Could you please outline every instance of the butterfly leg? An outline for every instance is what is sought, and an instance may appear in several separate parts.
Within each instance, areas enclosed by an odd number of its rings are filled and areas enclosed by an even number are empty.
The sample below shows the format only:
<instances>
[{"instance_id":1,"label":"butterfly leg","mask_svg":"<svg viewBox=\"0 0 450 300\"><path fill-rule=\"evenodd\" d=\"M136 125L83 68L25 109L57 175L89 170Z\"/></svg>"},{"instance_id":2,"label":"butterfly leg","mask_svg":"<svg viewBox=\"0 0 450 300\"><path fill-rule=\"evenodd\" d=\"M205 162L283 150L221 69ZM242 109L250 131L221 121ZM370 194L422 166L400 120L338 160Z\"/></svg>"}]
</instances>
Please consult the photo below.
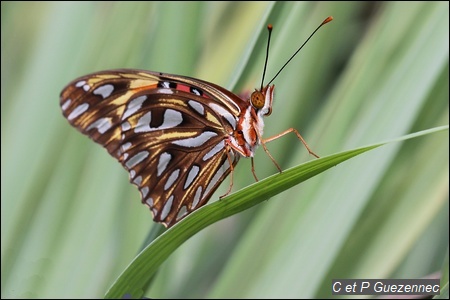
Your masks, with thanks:
<instances>
[{"instance_id":1,"label":"butterfly leg","mask_svg":"<svg viewBox=\"0 0 450 300\"><path fill-rule=\"evenodd\" d=\"M287 134L292 132L295 133L298 138L304 145L307 150L308 150L309 154L313 155L314 157L319 158L319 156L312 151L306 142L296 129L292 128L290 128L280 133L267 139L263 139L262 142L263 146L266 143L270 142L283 136Z\"/></svg>"},{"instance_id":2,"label":"butterfly leg","mask_svg":"<svg viewBox=\"0 0 450 300\"><path fill-rule=\"evenodd\" d=\"M226 155L227 153L227 159L229 163L230 167L230 183L228 191L223 195L218 198L221 199L227 196L232 191L233 183L233 176L234 170L233 161L231 157L230 152L232 148L230 146L227 142L225 142L225 146L227 150Z\"/></svg>"},{"instance_id":3,"label":"butterfly leg","mask_svg":"<svg viewBox=\"0 0 450 300\"><path fill-rule=\"evenodd\" d=\"M267 148L265 144L266 142L265 140L261 140L261 145L262 145L264 150L270 158L275 165L281 174L282 170L281 167L279 165L273 157Z\"/></svg>"},{"instance_id":4,"label":"butterfly leg","mask_svg":"<svg viewBox=\"0 0 450 300\"><path fill-rule=\"evenodd\" d=\"M261 139L261 146L262 144L264 150L268 155L281 173L282 170L278 164L272 156L268 150L265 144L281 137L287 134L292 132L295 133L298 138L303 144L310 154L317 158L319 158L319 156L312 151L306 142L297 130L293 128L290 128L274 136L270 137L266 139Z\"/></svg>"},{"instance_id":5,"label":"butterfly leg","mask_svg":"<svg viewBox=\"0 0 450 300\"><path fill-rule=\"evenodd\" d=\"M251 163L252 169L252 173L254 177L257 182L259 181L256 175L254 165L254 159L255 158L251 157Z\"/></svg>"}]
</instances>

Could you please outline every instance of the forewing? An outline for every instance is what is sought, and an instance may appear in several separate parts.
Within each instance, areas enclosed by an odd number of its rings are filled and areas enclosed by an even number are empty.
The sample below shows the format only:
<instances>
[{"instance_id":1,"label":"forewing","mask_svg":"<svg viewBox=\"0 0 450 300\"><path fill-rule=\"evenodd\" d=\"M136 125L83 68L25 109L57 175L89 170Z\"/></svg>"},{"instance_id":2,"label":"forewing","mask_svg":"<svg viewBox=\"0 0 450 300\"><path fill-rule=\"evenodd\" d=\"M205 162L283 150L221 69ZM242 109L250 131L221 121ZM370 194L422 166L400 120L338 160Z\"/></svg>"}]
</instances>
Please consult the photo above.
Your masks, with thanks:
<instances>
[{"instance_id":1,"label":"forewing","mask_svg":"<svg viewBox=\"0 0 450 300\"><path fill-rule=\"evenodd\" d=\"M190 79L189 85L159 76L158 73L126 70L116 70L97 73L79 78L68 85L61 93L60 103L64 115L73 126L103 146L129 171L130 181L139 188L143 203L147 204L151 210L155 221L171 226L197 208L205 204L230 171L230 160L234 166L239 157L225 147L225 141L235 128L230 114L225 116L219 113L228 110L217 99L196 90L195 82ZM189 92L193 87L195 92Z\"/></svg>"}]
</instances>

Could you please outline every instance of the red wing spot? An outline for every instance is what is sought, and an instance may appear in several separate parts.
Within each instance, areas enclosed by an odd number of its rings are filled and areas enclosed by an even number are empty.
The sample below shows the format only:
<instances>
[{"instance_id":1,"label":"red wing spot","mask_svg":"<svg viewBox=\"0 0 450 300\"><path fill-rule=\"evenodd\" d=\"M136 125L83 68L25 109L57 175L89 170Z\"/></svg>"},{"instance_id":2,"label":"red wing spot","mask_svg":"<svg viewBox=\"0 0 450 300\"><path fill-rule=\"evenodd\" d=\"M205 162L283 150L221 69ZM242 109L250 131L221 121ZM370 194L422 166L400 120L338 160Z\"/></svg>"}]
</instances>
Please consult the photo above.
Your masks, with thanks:
<instances>
[{"instance_id":1,"label":"red wing spot","mask_svg":"<svg viewBox=\"0 0 450 300\"><path fill-rule=\"evenodd\" d=\"M177 90L182 91L187 93L191 93L190 86L185 85L181 84L178 84L177 89Z\"/></svg>"}]
</instances>

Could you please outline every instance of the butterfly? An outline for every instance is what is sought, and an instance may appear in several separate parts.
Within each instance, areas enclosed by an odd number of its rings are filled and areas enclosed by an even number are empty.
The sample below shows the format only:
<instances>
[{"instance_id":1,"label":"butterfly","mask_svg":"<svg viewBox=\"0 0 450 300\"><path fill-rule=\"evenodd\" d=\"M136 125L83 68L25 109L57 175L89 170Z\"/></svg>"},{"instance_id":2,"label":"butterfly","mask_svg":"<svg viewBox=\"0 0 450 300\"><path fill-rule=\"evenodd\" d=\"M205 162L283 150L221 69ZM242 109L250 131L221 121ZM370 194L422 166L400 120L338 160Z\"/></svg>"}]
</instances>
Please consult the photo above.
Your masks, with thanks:
<instances>
[{"instance_id":1,"label":"butterfly","mask_svg":"<svg viewBox=\"0 0 450 300\"><path fill-rule=\"evenodd\" d=\"M274 85L270 84L287 64L287 62L269 83L254 91L249 98L244 99L229 91L213 83L190 77L135 69L119 69L98 72L75 79L62 90L60 97L60 103L63 114L70 124L89 137L106 148L110 155L116 158L129 173L130 182L138 187L141 195L142 202L150 208L154 221L170 227L195 210L206 204L223 180L231 173L230 187L225 195L231 193L233 182L233 171L240 157L251 157L252 173L257 181L254 168L253 157L258 146L262 146L281 173L281 169L267 149L265 144L288 133L295 133L312 155L318 157L308 146L297 130L291 128L273 137L266 139L262 138L264 123L263 118L271 114L274 89ZM328 17L313 33L291 58L291 60L321 26L331 21L333 17ZM267 52L269 48L270 33Z\"/></svg>"}]
</instances>

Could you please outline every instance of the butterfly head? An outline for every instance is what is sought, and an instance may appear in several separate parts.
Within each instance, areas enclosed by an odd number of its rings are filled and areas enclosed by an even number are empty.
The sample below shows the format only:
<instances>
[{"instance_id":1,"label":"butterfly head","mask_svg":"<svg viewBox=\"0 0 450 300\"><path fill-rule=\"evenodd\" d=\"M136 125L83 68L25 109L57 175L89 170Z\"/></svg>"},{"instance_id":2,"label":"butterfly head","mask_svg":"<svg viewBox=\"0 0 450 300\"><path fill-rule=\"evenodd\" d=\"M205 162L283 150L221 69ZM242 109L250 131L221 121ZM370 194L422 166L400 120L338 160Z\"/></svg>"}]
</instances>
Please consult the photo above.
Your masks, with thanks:
<instances>
[{"instance_id":1,"label":"butterfly head","mask_svg":"<svg viewBox=\"0 0 450 300\"><path fill-rule=\"evenodd\" d=\"M271 114L272 110L272 105L274 89L274 85L268 85L260 90L256 90L251 94L250 98L250 102L251 104L255 109L258 113L258 115L264 116L268 116Z\"/></svg>"}]
</instances>

